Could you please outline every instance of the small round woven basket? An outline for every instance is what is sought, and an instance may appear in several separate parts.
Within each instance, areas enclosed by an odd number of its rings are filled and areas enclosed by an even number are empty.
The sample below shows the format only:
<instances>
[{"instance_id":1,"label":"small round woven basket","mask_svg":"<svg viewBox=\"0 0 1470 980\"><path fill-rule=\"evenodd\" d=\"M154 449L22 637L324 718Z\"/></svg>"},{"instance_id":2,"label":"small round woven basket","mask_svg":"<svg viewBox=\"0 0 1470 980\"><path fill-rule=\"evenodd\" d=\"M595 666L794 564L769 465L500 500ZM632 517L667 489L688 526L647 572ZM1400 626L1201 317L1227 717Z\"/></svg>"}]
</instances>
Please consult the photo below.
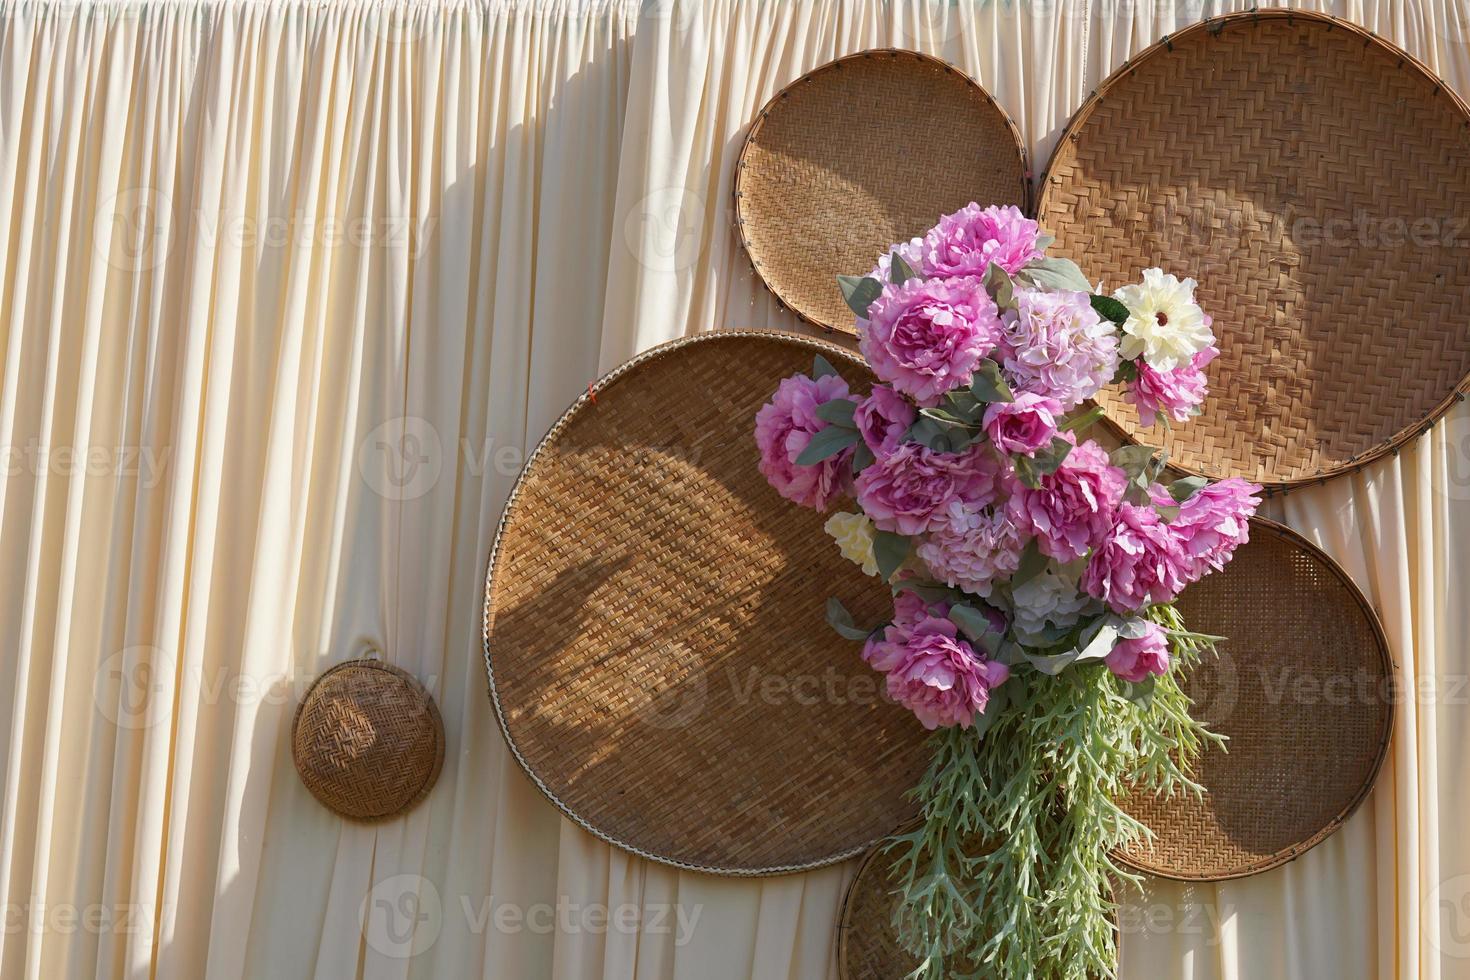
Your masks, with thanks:
<instances>
[{"instance_id":1,"label":"small round woven basket","mask_svg":"<svg viewBox=\"0 0 1470 980\"><path fill-rule=\"evenodd\" d=\"M860 393L872 382L862 362L834 344L772 331L716 331L653 349L612 372L576 401L533 453L507 504L492 554L486 588L485 635L490 692L505 736L518 762L550 800L587 830L634 853L680 867L725 874L775 874L820 866L860 853L914 812L905 796L927 765L926 733L908 712L887 700L879 678L861 659L858 644L840 638L824 621L827 599L838 596L860 624L877 624L892 615L890 590L843 557L823 528L827 516L782 499L760 473L753 419L784 377L812 370L814 354L824 355Z\"/></svg>"},{"instance_id":2,"label":"small round woven basket","mask_svg":"<svg viewBox=\"0 0 1470 980\"><path fill-rule=\"evenodd\" d=\"M1368 796L1386 755L1395 711L1394 668L1383 631L1371 606L1338 564L1300 535L1273 521L1253 519L1249 539L1226 568L1189 587L1178 604L1189 630L1227 637L1218 659L1206 658L1185 681L1195 717L1229 738L1225 751L1206 751L1193 777L1208 790L1200 799L1183 793L1167 798L1141 793L1124 802L1124 808L1151 829L1158 839L1122 852L1121 859L1138 870L1181 880L1215 881L1259 873L1293 860L1335 832Z\"/></svg>"},{"instance_id":3,"label":"small round woven basket","mask_svg":"<svg viewBox=\"0 0 1470 980\"><path fill-rule=\"evenodd\" d=\"M440 774L446 748L442 719L432 697L418 680L402 669L376 659L358 659L332 666L315 680L296 710L292 733L293 760L304 785L325 807L346 818L366 822L390 819L406 812L427 796Z\"/></svg>"},{"instance_id":4,"label":"small round woven basket","mask_svg":"<svg viewBox=\"0 0 1470 980\"><path fill-rule=\"evenodd\" d=\"M945 62L913 51L886 49L853 54L812 70L778 93L761 111L750 130L737 165L734 187L735 222L754 269L783 305L816 326L853 333L854 316L842 299L835 277L840 274L866 275L888 247L924 233L942 216L972 203L1028 205L1029 181L1025 154L1016 125L980 85Z\"/></svg>"},{"instance_id":5,"label":"small round woven basket","mask_svg":"<svg viewBox=\"0 0 1470 980\"><path fill-rule=\"evenodd\" d=\"M1076 260L1090 279L1114 290L1154 266L1199 280L1198 301L1213 320L1221 354L1209 368L1210 392L1201 416L1167 434L1141 428L1135 410L1111 390L1099 400L1125 436L1167 445L1176 467L1209 477L1240 476L1275 487L1309 483L1358 468L1417 437L1463 395L1470 370L1470 189L1470 115L1465 104L1420 63L1361 28L1323 15L1290 10L1264 10L1206 21L1167 37L1115 72L1071 120L1057 145L1041 185L1037 219L1056 239L1053 252Z\"/></svg>"}]
</instances>

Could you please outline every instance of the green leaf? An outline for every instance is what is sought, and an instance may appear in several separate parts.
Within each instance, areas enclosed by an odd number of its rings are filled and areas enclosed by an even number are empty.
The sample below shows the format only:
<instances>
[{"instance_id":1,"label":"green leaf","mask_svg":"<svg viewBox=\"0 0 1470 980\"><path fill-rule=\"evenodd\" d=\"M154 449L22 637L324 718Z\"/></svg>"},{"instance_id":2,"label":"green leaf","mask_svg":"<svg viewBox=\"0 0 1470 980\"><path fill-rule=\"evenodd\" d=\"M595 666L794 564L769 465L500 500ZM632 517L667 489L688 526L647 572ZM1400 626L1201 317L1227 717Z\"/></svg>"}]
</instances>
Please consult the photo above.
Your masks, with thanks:
<instances>
[{"instance_id":1,"label":"green leaf","mask_svg":"<svg viewBox=\"0 0 1470 980\"><path fill-rule=\"evenodd\" d=\"M884 531L874 531L874 555L878 568L880 577L886 581L891 578L894 573L907 558L911 547L911 541L908 537Z\"/></svg>"},{"instance_id":2,"label":"green leaf","mask_svg":"<svg viewBox=\"0 0 1470 980\"><path fill-rule=\"evenodd\" d=\"M870 277L839 275L837 279L845 301L850 308L860 317L866 319L869 305L881 295L883 285L877 280Z\"/></svg>"},{"instance_id":3,"label":"green leaf","mask_svg":"<svg viewBox=\"0 0 1470 980\"><path fill-rule=\"evenodd\" d=\"M1023 585L1040 574L1046 569L1049 559L1039 551L1036 541L1032 539L1024 548L1018 564L1017 572L1012 576L1011 583L1013 588Z\"/></svg>"},{"instance_id":4,"label":"green leaf","mask_svg":"<svg viewBox=\"0 0 1470 980\"><path fill-rule=\"evenodd\" d=\"M1051 246L1055 241L1055 236L1048 234L1039 234L1036 239L1036 248L1043 251Z\"/></svg>"},{"instance_id":5,"label":"green leaf","mask_svg":"<svg viewBox=\"0 0 1470 980\"><path fill-rule=\"evenodd\" d=\"M1040 489L1040 475L1032 458L1024 456L1015 456L1012 461L1015 474L1024 486L1031 489Z\"/></svg>"},{"instance_id":6,"label":"green leaf","mask_svg":"<svg viewBox=\"0 0 1470 980\"><path fill-rule=\"evenodd\" d=\"M1063 423L1060 431L1083 431L1099 420L1105 415L1102 406L1095 406L1084 413L1074 416Z\"/></svg>"},{"instance_id":7,"label":"green leaf","mask_svg":"<svg viewBox=\"0 0 1470 980\"><path fill-rule=\"evenodd\" d=\"M814 355L813 373L813 377L818 379L827 376L837 376L838 373L834 366L821 354Z\"/></svg>"},{"instance_id":8,"label":"green leaf","mask_svg":"<svg viewBox=\"0 0 1470 980\"><path fill-rule=\"evenodd\" d=\"M858 475L868 466L875 462L875 456L865 442L859 441L856 445L852 461L852 471L854 476Z\"/></svg>"},{"instance_id":9,"label":"green leaf","mask_svg":"<svg viewBox=\"0 0 1470 980\"><path fill-rule=\"evenodd\" d=\"M978 425L982 418L986 405L978 400L968 388L962 388L949 392L945 397L945 402L950 413L970 425Z\"/></svg>"},{"instance_id":10,"label":"green leaf","mask_svg":"<svg viewBox=\"0 0 1470 980\"><path fill-rule=\"evenodd\" d=\"M1009 308L1014 306L1014 282L1004 269L995 263L991 263L987 268L983 281L984 286L994 298L998 308Z\"/></svg>"},{"instance_id":11,"label":"green leaf","mask_svg":"<svg viewBox=\"0 0 1470 980\"><path fill-rule=\"evenodd\" d=\"M994 628L987 616L981 611L971 606L960 604L952 606L949 613L949 619L970 639L977 642L985 643L987 635L996 636Z\"/></svg>"},{"instance_id":12,"label":"green leaf","mask_svg":"<svg viewBox=\"0 0 1470 980\"><path fill-rule=\"evenodd\" d=\"M1105 617L1098 620L1096 627L1084 632L1079 642L1079 648L1076 659L1081 661L1105 658L1111 652L1119 637L1118 627L1110 617Z\"/></svg>"},{"instance_id":13,"label":"green leaf","mask_svg":"<svg viewBox=\"0 0 1470 980\"><path fill-rule=\"evenodd\" d=\"M1208 484L1208 479L1196 476L1183 478L1173 481L1168 487L1169 495L1178 503L1183 503Z\"/></svg>"},{"instance_id":14,"label":"green leaf","mask_svg":"<svg viewBox=\"0 0 1470 980\"><path fill-rule=\"evenodd\" d=\"M914 271L900 255L896 249L891 253L890 270L890 281L895 284L901 284L910 279L920 278L918 274Z\"/></svg>"},{"instance_id":15,"label":"green leaf","mask_svg":"<svg viewBox=\"0 0 1470 980\"><path fill-rule=\"evenodd\" d=\"M1130 445L1121 447L1110 454L1110 460L1112 464L1124 470L1130 481L1135 483L1145 477L1151 464L1159 450L1155 447L1143 445Z\"/></svg>"},{"instance_id":16,"label":"green leaf","mask_svg":"<svg viewBox=\"0 0 1470 980\"><path fill-rule=\"evenodd\" d=\"M1120 326L1127 321L1129 314L1127 307L1121 302L1111 297L1094 294L1090 296L1090 301L1093 308L1100 316Z\"/></svg>"},{"instance_id":17,"label":"green leaf","mask_svg":"<svg viewBox=\"0 0 1470 980\"><path fill-rule=\"evenodd\" d=\"M1036 472L1041 475L1051 474L1061 467L1074 447L1072 443L1059 437L1054 439L1049 447L1036 453L1032 460Z\"/></svg>"},{"instance_id":18,"label":"green leaf","mask_svg":"<svg viewBox=\"0 0 1470 980\"><path fill-rule=\"evenodd\" d=\"M949 444L946 434L945 427L935 420L924 415L920 416L905 434L905 440L917 442L934 451L945 452L949 451Z\"/></svg>"},{"instance_id":19,"label":"green leaf","mask_svg":"<svg viewBox=\"0 0 1470 980\"><path fill-rule=\"evenodd\" d=\"M1170 506L1160 505L1156 505L1155 510L1166 523L1171 523L1178 518L1181 508L1177 505Z\"/></svg>"},{"instance_id":20,"label":"green leaf","mask_svg":"<svg viewBox=\"0 0 1470 980\"><path fill-rule=\"evenodd\" d=\"M1001 375L1000 366L993 360L985 358L973 375L970 390L973 396L979 401L987 404L995 402L1010 402L1014 400L1014 396Z\"/></svg>"},{"instance_id":21,"label":"green leaf","mask_svg":"<svg viewBox=\"0 0 1470 980\"><path fill-rule=\"evenodd\" d=\"M1146 710L1151 707L1158 678L1154 675L1150 675L1143 681L1138 683L1124 682L1123 696Z\"/></svg>"},{"instance_id":22,"label":"green leaf","mask_svg":"<svg viewBox=\"0 0 1470 980\"><path fill-rule=\"evenodd\" d=\"M871 632L857 627L851 615L840 600L835 597L830 597L826 604L826 617L829 624L838 634L849 640L865 641L869 636Z\"/></svg>"},{"instance_id":23,"label":"green leaf","mask_svg":"<svg viewBox=\"0 0 1470 980\"><path fill-rule=\"evenodd\" d=\"M844 399L833 399L818 406L816 410L817 417L834 425L846 428L856 428L854 413L858 403L854 400Z\"/></svg>"},{"instance_id":24,"label":"green leaf","mask_svg":"<svg viewBox=\"0 0 1470 980\"><path fill-rule=\"evenodd\" d=\"M859 441L860 437L855 429L830 426L817 433L795 461L799 465L814 465L851 447Z\"/></svg>"},{"instance_id":25,"label":"green leaf","mask_svg":"<svg viewBox=\"0 0 1470 980\"><path fill-rule=\"evenodd\" d=\"M1034 260L1018 272L1015 278L1039 288L1058 290L1080 291L1091 294L1093 288L1074 261L1058 257L1051 257Z\"/></svg>"},{"instance_id":26,"label":"green leaf","mask_svg":"<svg viewBox=\"0 0 1470 980\"><path fill-rule=\"evenodd\" d=\"M1060 654L1050 655L1041 655L1025 653L1025 660L1042 673L1052 676L1059 674L1064 669L1078 659L1078 651L1072 650Z\"/></svg>"},{"instance_id":27,"label":"green leaf","mask_svg":"<svg viewBox=\"0 0 1470 980\"><path fill-rule=\"evenodd\" d=\"M1130 360L1124 360L1119 363L1118 368L1111 383L1131 383L1137 379L1137 362Z\"/></svg>"}]
</instances>

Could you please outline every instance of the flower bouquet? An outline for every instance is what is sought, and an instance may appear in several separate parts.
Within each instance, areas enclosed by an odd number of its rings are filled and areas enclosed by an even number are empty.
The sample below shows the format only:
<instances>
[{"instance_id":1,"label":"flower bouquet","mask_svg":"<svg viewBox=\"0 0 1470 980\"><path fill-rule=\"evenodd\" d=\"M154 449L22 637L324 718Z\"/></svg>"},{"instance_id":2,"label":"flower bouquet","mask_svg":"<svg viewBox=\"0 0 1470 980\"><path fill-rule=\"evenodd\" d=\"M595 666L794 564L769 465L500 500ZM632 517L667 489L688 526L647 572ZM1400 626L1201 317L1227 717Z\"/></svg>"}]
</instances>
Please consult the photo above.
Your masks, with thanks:
<instances>
[{"instance_id":1,"label":"flower bouquet","mask_svg":"<svg viewBox=\"0 0 1470 980\"><path fill-rule=\"evenodd\" d=\"M1130 791L1202 792L1189 773L1204 745L1222 740L1193 719L1178 677L1222 639L1188 631L1173 603L1183 588L1225 564L1246 537L1260 488L1239 479L1162 481L1167 456L1158 448L1133 444L1110 453L1082 434L1102 413L1087 403L1105 385L1118 382L1146 425L1183 423L1196 413L1206 393L1205 369L1217 352L1209 318L1194 301L1195 283L1154 269L1108 296L1093 288L1073 262L1044 255L1050 241L1017 209L971 205L942 219L926 236L893 247L867 276L840 276L839 285L856 316L861 350L880 383L859 394L820 356L811 375L787 377L755 418L761 470L777 492L799 504L825 511L850 496L858 509L834 512L825 525L844 555L892 586L892 621L858 625L837 597L828 603L828 620L841 635L863 643L862 658L886 678L886 692L934 732L932 763L914 793L922 820L893 838L898 938L920 963L914 978L970 976L1092 978L1116 973L1113 882L1135 877L1113 861L1114 852L1149 835L1116 801Z\"/></svg>"}]
</instances>

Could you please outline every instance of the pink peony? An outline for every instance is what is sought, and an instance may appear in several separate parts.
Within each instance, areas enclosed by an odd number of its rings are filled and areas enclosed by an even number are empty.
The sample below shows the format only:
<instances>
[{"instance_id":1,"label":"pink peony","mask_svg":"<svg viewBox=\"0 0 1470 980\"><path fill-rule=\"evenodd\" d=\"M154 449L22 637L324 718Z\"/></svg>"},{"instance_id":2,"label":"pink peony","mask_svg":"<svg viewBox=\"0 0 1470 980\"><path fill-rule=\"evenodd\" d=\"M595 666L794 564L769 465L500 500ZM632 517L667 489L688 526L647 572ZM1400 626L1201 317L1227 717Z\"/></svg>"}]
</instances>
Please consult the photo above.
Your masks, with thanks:
<instances>
[{"instance_id":1,"label":"pink peony","mask_svg":"<svg viewBox=\"0 0 1470 980\"><path fill-rule=\"evenodd\" d=\"M1010 402L995 402L986 409L983 419L984 431L1001 453L1031 456L1049 445L1058 433L1058 416L1062 413L1061 405L1054 399L1033 393L1022 393Z\"/></svg>"},{"instance_id":2,"label":"pink peony","mask_svg":"<svg viewBox=\"0 0 1470 980\"><path fill-rule=\"evenodd\" d=\"M881 296L870 305L867 321L860 321L860 346L875 375L927 408L936 405L944 393L970 384L975 367L995 347L1001 335L999 312L978 277L947 280L911 280L903 285L886 285Z\"/></svg>"},{"instance_id":3,"label":"pink peony","mask_svg":"<svg viewBox=\"0 0 1470 980\"><path fill-rule=\"evenodd\" d=\"M1169 668L1170 656L1165 634L1155 623L1147 622L1143 636L1137 638L1120 640L1105 659L1106 666L1117 676L1132 683L1140 683L1150 675L1163 676Z\"/></svg>"},{"instance_id":4,"label":"pink peony","mask_svg":"<svg viewBox=\"0 0 1470 980\"><path fill-rule=\"evenodd\" d=\"M889 626L881 639L869 639L862 656L872 667L886 674L887 692L895 701L911 709L928 730L957 725L967 729L988 704L990 689L1005 682L1010 672L1005 665L986 659L958 634L956 626L946 618L930 615L908 626Z\"/></svg>"},{"instance_id":5,"label":"pink peony","mask_svg":"<svg viewBox=\"0 0 1470 980\"><path fill-rule=\"evenodd\" d=\"M1039 551L1063 564L1084 556L1109 532L1127 483L1127 473L1110 463L1108 454L1094 442L1088 441L1074 448L1058 471L1040 478L1040 488L1019 487L1008 503L1008 516L1021 528L1036 538Z\"/></svg>"},{"instance_id":6,"label":"pink peony","mask_svg":"<svg viewBox=\"0 0 1470 980\"><path fill-rule=\"evenodd\" d=\"M816 408L827 401L849 397L848 385L840 376L830 375L817 379L798 374L782 380L771 401L760 409L756 417L755 439L761 455L759 470L781 495L801 505L823 510L850 488L852 449L847 449L814 465L799 465L796 461L815 435L830 424L816 416Z\"/></svg>"},{"instance_id":7,"label":"pink peony","mask_svg":"<svg viewBox=\"0 0 1470 980\"><path fill-rule=\"evenodd\" d=\"M1118 342L1114 325L1096 314L1086 293L1070 291L1047 292L1020 288L1015 291L1016 308L1005 313L1003 319L1004 334L1001 361L1016 390L1034 392L1057 399L1067 411L1094 395L1113 378L1118 366Z\"/></svg>"},{"instance_id":8,"label":"pink peony","mask_svg":"<svg viewBox=\"0 0 1470 980\"><path fill-rule=\"evenodd\" d=\"M1167 372L1158 372L1140 357L1136 362L1137 376L1125 392L1124 400L1136 406L1140 421L1144 426L1153 426L1158 414L1163 414L1177 422L1184 422L1191 418L1193 412L1204 400L1208 390L1204 369L1220 352L1212 346L1195 354L1191 362Z\"/></svg>"},{"instance_id":9,"label":"pink peony","mask_svg":"<svg viewBox=\"0 0 1470 980\"><path fill-rule=\"evenodd\" d=\"M895 243L881 255L874 269L868 274L869 278L876 279L879 283L886 284L891 282L892 253L896 251L912 271L919 272L922 266L923 238L913 238L906 242Z\"/></svg>"},{"instance_id":10,"label":"pink peony","mask_svg":"<svg viewBox=\"0 0 1470 980\"><path fill-rule=\"evenodd\" d=\"M939 453L909 441L865 468L856 481L856 496L861 507L879 530L906 535L920 534L942 523L946 518L951 504L957 500L977 507L989 502L994 496L997 479L997 466L979 444L962 454Z\"/></svg>"},{"instance_id":11,"label":"pink peony","mask_svg":"<svg viewBox=\"0 0 1470 980\"><path fill-rule=\"evenodd\" d=\"M1087 594L1104 601L1117 613L1132 613L1149 604L1167 602L1173 599L1185 585L1189 561L1183 553L1179 542L1152 506L1140 507L1125 502L1119 506L1115 523L1095 549L1081 580L1081 587Z\"/></svg>"},{"instance_id":12,"label":"pink peony","mask_svg":"<svg viewBox=\"0 0 1470 980\"><path fill-rule=\"evenodd\" d=\"M951 503L945 523L933 531L917 552L935 578L950 586L989 598L994 582L1008 579L1017 571L1026 538L1000 509L972 509L959 502Z\"/></svg>"},{"instance_id":13,"label":"pink peony","mask_svg":"<svg viewBox=\"0 0 1470 980\"><path fill-rule=\"evenodd\" d=\"M905 434L917 419L917 409L891 387L884 385L875 385L866 399L860 402L854 414L854 421L868 448L877 456L884 456L896 449Z\"/></svg>"},{"instance_id":14,"label":"pink peony","mask_svg":"<svg viewBox=\"0 0 1470 980\"><path fill-rule=\"evenodd\" d=\"M954 213L944 216L923 241L922 271L925 275L943 277L982 276L993 262L1012 275L1043 254L1037 246L1038 224L1027 218L1014 206L993 206L982 209L975 202Z\"/></svg>"},{"instance_id":15,"label":"pink peony","mask_svg":"<svg viewBox=\"0 0 1470 980\"><path fill-rule=\"evenodd\" d=\"M1188 582L1196 581L1213 570L1219 570L1230 560L1235 549L1248 540L1250 518L1258 509L1261 487L1236 477L1232 477L1203 487L1181 505L1178 516L1168 528L1185 560L1185 576Z\"/></svg>"}]
</instances>

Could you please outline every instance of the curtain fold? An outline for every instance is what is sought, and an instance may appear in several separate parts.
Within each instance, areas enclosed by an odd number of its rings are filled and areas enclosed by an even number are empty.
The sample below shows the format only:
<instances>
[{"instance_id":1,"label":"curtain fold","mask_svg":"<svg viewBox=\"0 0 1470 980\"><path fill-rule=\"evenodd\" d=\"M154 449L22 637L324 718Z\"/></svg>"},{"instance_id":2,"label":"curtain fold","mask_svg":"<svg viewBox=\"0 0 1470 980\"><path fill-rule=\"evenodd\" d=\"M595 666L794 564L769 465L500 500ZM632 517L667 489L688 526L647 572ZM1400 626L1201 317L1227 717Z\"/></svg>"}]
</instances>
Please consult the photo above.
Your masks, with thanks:
<instances>
[{"instance_id":1,"label":"curtain fold","mask_svg":"<svg viewBox=\"0 0 1470 980\"><path fill-rule=\"evenodd\" d=\"M835 977L835 920L852 865L755 882L688 874L625 856L560 818L509 758L486 696L479 636L483 568L502 505L526 455L567 404L600 373L659 341L724 326L800 328L753 276L732 229L730 185L747 122L778 89L821 62L870 46L918 47L968 70L1016 119L1038 171L1070 114L1109 72L1166 32L1249 3L977 0L278 0L0 1L0 766L0 977L429 977L697 980ZM1461 776L1469 733L1465 556L1470 554L1470 413L1461 405L1417 443L1358 474L1272 500L1268 509L1337 557L1381 612L1404 687L1389 763L1373 796L1337 835L1285 869L1221 886L1158 884L1124 920L1124 978L1470 978L1470 846L1456 830L1470 798ZM443 711L449 748L435 792L404 819L367 827L342 823L306 794L289 757L291 711L325 666L373 650L424 680ZM1301 5L1351 18L1403 46L1470 96L1470 0L1325 0Z\"/></svg>"}]
</instances>

